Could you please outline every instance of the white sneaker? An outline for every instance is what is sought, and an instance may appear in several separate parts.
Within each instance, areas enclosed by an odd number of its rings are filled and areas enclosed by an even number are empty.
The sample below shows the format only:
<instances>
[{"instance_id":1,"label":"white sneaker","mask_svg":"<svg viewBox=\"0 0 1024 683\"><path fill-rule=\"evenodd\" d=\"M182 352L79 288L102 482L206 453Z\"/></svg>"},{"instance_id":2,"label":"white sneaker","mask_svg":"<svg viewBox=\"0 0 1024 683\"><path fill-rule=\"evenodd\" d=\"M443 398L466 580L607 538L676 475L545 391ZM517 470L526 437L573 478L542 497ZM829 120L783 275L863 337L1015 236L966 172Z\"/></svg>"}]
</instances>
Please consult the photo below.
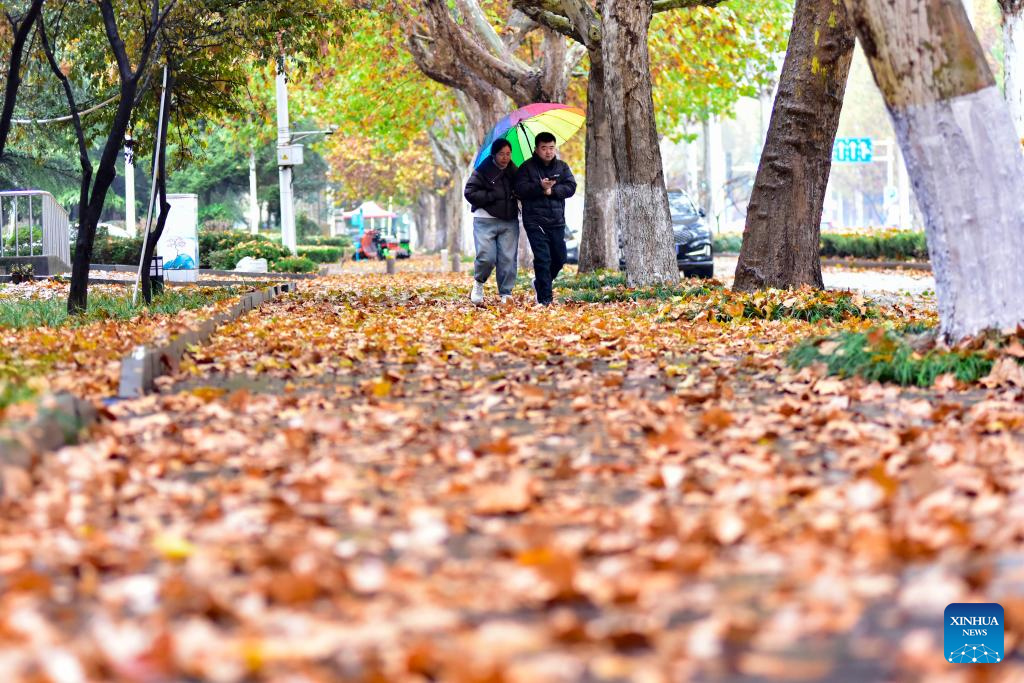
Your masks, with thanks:
<instances>
[{"instance_id":1,"label":"white sneaker","mask_svg":"<svg viewBox=\"0 0 1024 683\"><path fill-rule=\"evenodd\" d=\"M474 283L470 298L472 303L477 304L482 304L484 300L484 285L478 282L474 282Z\"/></svg>"},{"instance_id":2,"label":"white sneaker","mask_svg":"<svg viewBox=\"0 0 1024 683\"><path fill-rule=\"evenodd\" d=\"M502 295L500 298L500 303L503 305L511 304L513 300L511 295Z\"/></svg>"}]
</instances>

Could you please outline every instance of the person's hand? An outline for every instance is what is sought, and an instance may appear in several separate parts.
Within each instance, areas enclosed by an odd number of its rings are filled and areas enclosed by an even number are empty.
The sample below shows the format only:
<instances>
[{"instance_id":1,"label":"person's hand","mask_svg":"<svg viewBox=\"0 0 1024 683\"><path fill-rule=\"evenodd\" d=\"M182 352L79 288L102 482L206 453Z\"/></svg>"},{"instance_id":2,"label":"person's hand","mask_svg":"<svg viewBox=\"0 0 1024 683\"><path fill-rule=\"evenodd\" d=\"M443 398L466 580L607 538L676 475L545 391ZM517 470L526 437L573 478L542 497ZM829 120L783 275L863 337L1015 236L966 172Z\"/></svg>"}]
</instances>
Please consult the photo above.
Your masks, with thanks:
<instances>
[{"instance_id":1,"label":"person's hand","mask_svg":"<svg viewBox=\"0 0 1024 683\"><path fill-rule=\"evenodd\" d=\"M541 178L540 182L543 188L546 192L550 191L552 187L557 183L554 179L545 178Z\"/></svg>"}]
</instances>

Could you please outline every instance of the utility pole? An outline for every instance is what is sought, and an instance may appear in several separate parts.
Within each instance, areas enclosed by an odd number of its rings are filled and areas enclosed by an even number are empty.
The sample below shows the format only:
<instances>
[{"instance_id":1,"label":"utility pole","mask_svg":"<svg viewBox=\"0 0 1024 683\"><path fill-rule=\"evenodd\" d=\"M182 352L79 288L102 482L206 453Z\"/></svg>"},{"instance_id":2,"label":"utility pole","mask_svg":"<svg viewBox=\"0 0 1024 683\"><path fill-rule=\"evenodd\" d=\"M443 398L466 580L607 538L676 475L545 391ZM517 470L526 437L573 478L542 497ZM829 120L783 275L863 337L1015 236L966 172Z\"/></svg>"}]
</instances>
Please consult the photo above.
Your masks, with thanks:
<instances>
[{"instance_id":1,"label":"utility pole","mask_svg":"<svg viewBox=\"0 0 1024 683\"><path fill-rule=\"evenodd\" d=\"M135 237L137 234L135 180L134 155L134 147L135 143L129 131L125 133L125 139L124 153L125 159L125 192L126 214L126 232L129 237Z\"/></svg>"},{"instance_id":2,"label":"utility pole","mask_svg":"<svg viewBox=\"0 0 1024 683\"><path fill-rule=\"evenodd\" d=\"M259 225L260 213L257 192L257 176L256 153L255 148L250 150L249 171L249 211L250 233L257 234L259 230Z\"/></svg>"},{"instance_id":3,"label":"utility pole","mask_svg":"<svg viewBox=\"0 0 1024 683\"><path fill-rule=\"evenodd\" d=\"M293 170L291 148L292 138L290 128L285 57L283 50L278 58L276 86L278 130L278 151L280 198L280 218L283 245L295 255L296 249L295 221L292 186Z\"/></svg>"},{"instance_id":4,"label":"utility pole","mask_svg":"<svg viewBox=\"0 0 1024 683\"><path fill-rule=\"evenodd\" d=\"M299 140L309 136L322 134L331 135L337 130L337 126L332 126L325 130L291 132L290 126L285 55L283 44L283 34L279 34L279 46L280 52L277 64L276 92L277 100L278 138L277 146L281 205L280 210L282 238L282 244L294 254L296 253L296 239L293 186L293 166L303 165L303 146L294 144Z\"/></svg>"}]
</instances>

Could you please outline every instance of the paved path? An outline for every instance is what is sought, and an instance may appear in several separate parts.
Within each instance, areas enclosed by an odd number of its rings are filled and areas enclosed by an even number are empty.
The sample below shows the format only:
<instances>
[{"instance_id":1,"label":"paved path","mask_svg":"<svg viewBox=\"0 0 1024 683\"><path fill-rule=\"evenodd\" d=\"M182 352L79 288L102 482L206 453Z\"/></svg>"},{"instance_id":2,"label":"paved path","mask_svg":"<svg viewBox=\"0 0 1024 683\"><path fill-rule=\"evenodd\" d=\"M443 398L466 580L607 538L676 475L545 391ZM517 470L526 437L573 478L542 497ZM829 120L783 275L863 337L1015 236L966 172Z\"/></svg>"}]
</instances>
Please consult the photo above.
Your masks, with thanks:
<instances>
[{"instance_id":1,"label":"paved path","mask_svg":"<svg viewBox=\"0 0 1024 683\"><path fill-rule=\"evenodd\" d=\"M510 307L468 305L464 274L326 277L225 327L154 397L118 403L91 442L44 460L32 495L0 512L0 680L253 682L424 681L555 683L838 681L964 681L942 658L942 609L947 603L997 600L1020 615L1024 518L1012 512L1024 473L1020 404L1000 395L932 394L825 379L786 367L786 350L824 327L791 321L725 323L674 316L673 308L641 302L531 307L522 291ZM1007 661L985 681L1020 674L1019 662ZM73 661L89 675L56 677L45 672L74 670Z\"/></svg>"},{"instance_id":2,"label":"paved path","mask_svg":"<svg viewBox=\"0 0 1024 683\"><path fill-rule=\"evenodd\" d=\"M827 267L822 270L826 287L833 289L846 289L871 294L877 293L923 295L934 293L935 281L931 273L888 270L852 269L840 267ZM727 284L731 285L737 262L736 256L720 256L715 259L716 275Z\"/></svg>"}]
</instances>

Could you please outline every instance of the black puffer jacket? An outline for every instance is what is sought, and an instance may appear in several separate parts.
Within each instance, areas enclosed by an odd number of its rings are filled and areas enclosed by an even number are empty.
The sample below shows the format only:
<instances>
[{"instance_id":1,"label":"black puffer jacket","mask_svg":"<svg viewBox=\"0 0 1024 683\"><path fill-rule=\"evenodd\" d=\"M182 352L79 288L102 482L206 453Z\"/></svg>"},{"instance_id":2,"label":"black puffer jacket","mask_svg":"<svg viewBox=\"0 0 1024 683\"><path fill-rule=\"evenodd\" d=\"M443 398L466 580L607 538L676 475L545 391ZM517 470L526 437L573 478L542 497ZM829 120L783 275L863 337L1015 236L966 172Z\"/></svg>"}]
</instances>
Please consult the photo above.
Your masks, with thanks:
<instances>
[{"instance_id":1,"label":"black puffer jacket","mask_svg":"<svg viewBox=\"0 0 1024 683\"><path fill-rule=\"evenodd\" d=\"M522 201L523 221L525 225L560 226L565 224L565 200L575 194L577 187L576 181L568 165L556 157L547 165L535 154L521 166L516 174L515 181L516 192ZM557 179L550 196L545 195L539 180L546 177Z\"/></svg>"},{"instance_id":2,"label":"black puffer jacket","mask_svg":"<svg viewBox=\"0 0 1024 683\"><path fill-rule=\"evenodd\" d=\"M516 220L520 211L514 190L514 178L517 171L515 164L510 162L506 169L499 169L491 155L472 174L465 188L464 196L471 205L473 210L482 209L496 218L503 220Z\"/></svg>"}]
</instances>

